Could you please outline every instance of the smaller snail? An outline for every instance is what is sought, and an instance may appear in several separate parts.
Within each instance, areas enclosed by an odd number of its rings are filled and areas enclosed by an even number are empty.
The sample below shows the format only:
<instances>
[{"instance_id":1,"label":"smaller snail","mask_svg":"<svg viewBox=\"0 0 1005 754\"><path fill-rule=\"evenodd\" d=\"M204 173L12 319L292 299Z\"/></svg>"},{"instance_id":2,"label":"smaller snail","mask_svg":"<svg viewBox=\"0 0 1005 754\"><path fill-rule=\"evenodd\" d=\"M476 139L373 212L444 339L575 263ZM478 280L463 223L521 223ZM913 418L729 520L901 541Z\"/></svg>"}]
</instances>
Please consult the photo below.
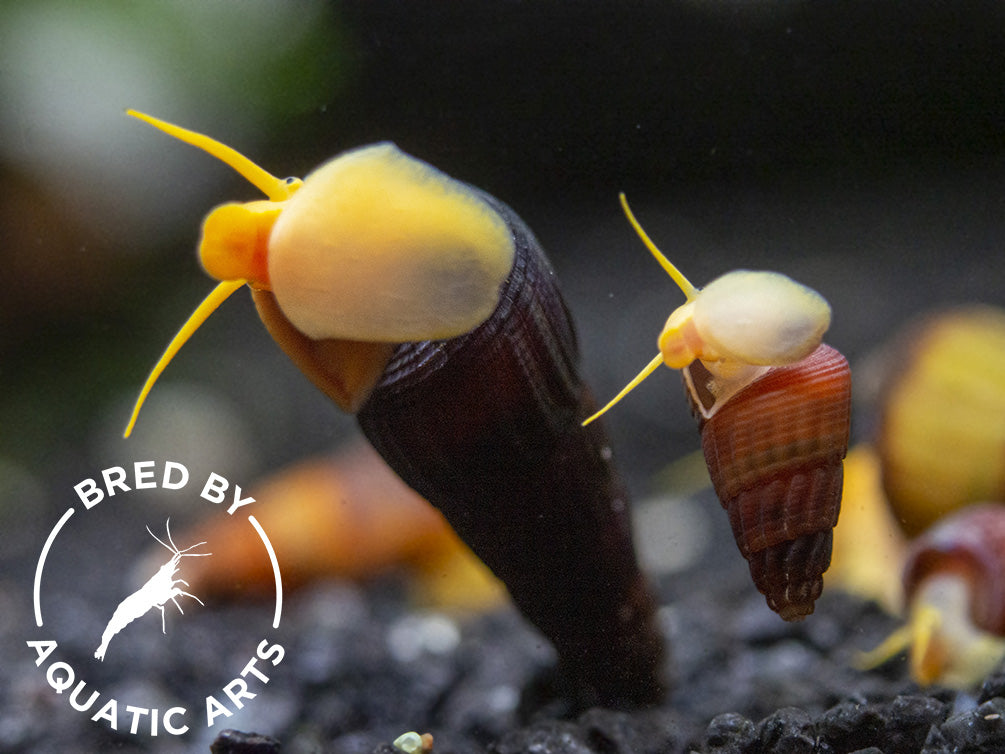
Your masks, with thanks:
<instances>
[{"instance_id":1,"label":"smaller snail","mask_svg":"<svg viewBox=\"0 0 1005 754\"><path fill-rule=\"evenodd\" d=\"M1005 503L987 503L970 506L946 516L910 544L903 572L903 585L908 621L877 648L861 655L858 665L864 669L880 665L907 648L909 652L911 676L921 685L936 683L962 689L978 684L1005 656Z\"/></svg>"},{"instance_id":2,"label":"smaller snail","mask_svg":"<svg viewBox=\"0 0 1005 754\"><path fill-rule=\"evenodd\" d=\"M610 402L583 423L588 424L609 410L662 364L672 369L684 369L697 360L702 361L712 378L702 402L702 413L708 418L733 395L773 366L792 364L806 357L818 347L830 323L831 312L826 300L815 291L775 272L738 270L726 274L699 290L660 252L633 215L623 193L618 196L627 218L645 245L682 291L688 300L670 315L658 339L660 353Z\"/></svg>"},{"instance_id":3,"label":"smaller snail","mask_svg":"<svg viewBox=\"0 0 1005 754\"><path fill-rule=\"evenodd\" d=\"M687 301L670 315L659 337L659 354L587 424L608 410L661 365L682 370L686 391L701 432L703 449L715 491L728 513L736 542L750 567L752 578L772 609L786 620L798 620L810 613L822 589L822 575L830 561L832 532L839 513L842 484L842 461L847 449L850 419L850 370L844 356L821 341L831 321L830 307L820 294L780 273L742 270L728 273L699 290L659 251L634 217L623 194L619 197L627 218L648 249L683 292Z\"/></svg>"}]
</instances>

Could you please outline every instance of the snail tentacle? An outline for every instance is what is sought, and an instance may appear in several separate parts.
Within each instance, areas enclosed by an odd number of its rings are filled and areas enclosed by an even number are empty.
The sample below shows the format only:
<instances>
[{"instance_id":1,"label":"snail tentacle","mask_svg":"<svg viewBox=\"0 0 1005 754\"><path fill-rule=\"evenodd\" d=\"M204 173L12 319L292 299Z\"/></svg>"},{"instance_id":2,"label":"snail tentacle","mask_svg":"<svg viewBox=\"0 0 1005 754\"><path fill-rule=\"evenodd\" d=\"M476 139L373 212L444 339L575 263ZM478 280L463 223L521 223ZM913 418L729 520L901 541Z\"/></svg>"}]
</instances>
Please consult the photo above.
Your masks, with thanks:
<instances>
[{"instance_id":1,"label":"snail tentacle","mask_svg":"<svg viewBox=\"0 0 1005 754\"><path fill-rule=\"evenodd\" d=\"M231 295L246 284L244 280L221 281L195 310L173 338L151 371L135 403L123 436L127 439L131 434L139 415L141 408L157 380L173 358L211 314Z\"/></svg>"}]
</instances>

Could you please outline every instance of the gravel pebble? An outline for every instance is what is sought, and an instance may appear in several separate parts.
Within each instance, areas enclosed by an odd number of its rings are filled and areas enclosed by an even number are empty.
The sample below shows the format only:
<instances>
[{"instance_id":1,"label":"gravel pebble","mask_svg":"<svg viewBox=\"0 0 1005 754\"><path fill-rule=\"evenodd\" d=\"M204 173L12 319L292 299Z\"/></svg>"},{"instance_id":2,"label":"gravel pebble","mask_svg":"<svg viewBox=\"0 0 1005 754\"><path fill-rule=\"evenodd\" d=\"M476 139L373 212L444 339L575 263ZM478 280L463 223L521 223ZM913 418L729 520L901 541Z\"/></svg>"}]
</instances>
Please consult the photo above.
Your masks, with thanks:
<instances>
[{"instance_id":1,"label":"gravel pebble","mask_svg":"<svg viewBox=\"0 0 1005 754\"><path fill-rule=\"evenodd\" d=\"M364 754L393 751L389 744L408 730L433 733L436 754L608 754L689 753L730 754L884 752L1005 751L1005 669L999 667L973 695L937 689L922 691L906 678L906 663L898 660L867 674L850 667L851 654L885 637L894 622L876 608L836 592L824 594L814 615L801 624L785 624L770 612L750 586L745 565L736 558L664 576L658 581L662 620L673 654L667 670L675 684L664 706L633 712L594 709L573 715L551 685L552 649L510 607L482 616L458 616L410 607L398 578L390 577L365 586L326 583L288 596L280 636L286 657L239 715L226 718L226 732L203 728L183 739L141 737L112 731L75 712L49 686L14 624L0 623L0 642L21 654L4 668L11 681L0 688L0 752L33 751L203 752L282 751L286 754ZM240 667L260 640L259 627L268 621L272 604L215 605L169 616L165 635L155 610L145 630L124 630L115 638L105 663L93 663L94 637L114 605L81 597L102 592L89 578L88 559L102 557L96 550L82 553L78 572L50 585L50 604L76 613L76 626L60 649L72 664L87 669L87 682L107 696L150 699L163 708L204 693L208 682L219 686L221 667ZM144 656L146 672L131 672L133 656Z\"/></svg>"}]
</instances>

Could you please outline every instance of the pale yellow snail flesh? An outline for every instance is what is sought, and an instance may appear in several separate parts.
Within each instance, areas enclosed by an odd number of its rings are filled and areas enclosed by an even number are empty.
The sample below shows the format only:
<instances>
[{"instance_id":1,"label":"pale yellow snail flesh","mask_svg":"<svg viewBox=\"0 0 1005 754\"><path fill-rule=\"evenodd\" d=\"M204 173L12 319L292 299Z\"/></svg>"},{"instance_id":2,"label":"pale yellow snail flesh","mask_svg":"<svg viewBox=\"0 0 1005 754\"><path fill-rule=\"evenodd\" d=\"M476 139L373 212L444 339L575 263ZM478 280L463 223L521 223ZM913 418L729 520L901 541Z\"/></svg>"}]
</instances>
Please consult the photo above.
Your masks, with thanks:
<instances>
[{"instance_id":1,"label":"pale yellow snail flesh","mask_svg":"<svg viewBox=\"0 0 1005 754\"><path fill-rule=\"evenodd\" d=\"M1002 576L1005 570L1005 504L993 502L972 504L941 519L910 544L902 571L903 590L908 622L877 647L859 658L859 667L866 669L882 664L906 649L909 653L911 677L923 686L935 683L961 689L974 686L987 676L1005 657L1005 603Z\"/></svg>"},{"instance_id":2,"label":"pale yellow snail flesh","mask_svg":"<svg viewBox=\"0 0 1005 754\"><path fill-rule=\"evenodd\" d=\"M854 663L859 669L869 670L884 664L904 651L908 652L910 675L921 686L937 684L959 689L970 688L981 682L995 665L1005 659L1005 638L975 626L970 617L971 588L960 573L948 573L928 578L911 599L906 623L875 648L859 655Z\"/></svg>"},{"instance_id":3,"label":"pale yellow snail flesh","mask_svg":"<svg viewBox=\"0 0 1005 754\"><path fill-rule=\"evenodd\" d=\"M698 359L713 376L709 384L701 387L710 391L715 399L711 406L698 405L707 419L729 398L771 367L796 363L812 353L820 344L831 320L831 307L820 294L778 272L738 270L723 275L699 290L661 253L642 228L630 210L625 196L621 193L620 200L627 218L648 249L687 297L687 301L670 315L658 339L660 353L613 399L584 423L588 423L602 415L663 364L672 369L683 369Z\"/></svg>"},{"instance_id":4,"label":"pale yellow snail flesh","mask_svg":"<svg viewBox=\"0 0 1005 754\"><path fill-rule=\"evenodd\" d=\"M875 602L892 615L901 611L902 593L901 573L906 553L907 540L890 510L882 490L879 459L874 448L867 444L861 443L849 450L844 462L843 490L839 523L834 529L831 565L827 572L828 588L836 588Z\"/></svg>"}]
</instances>

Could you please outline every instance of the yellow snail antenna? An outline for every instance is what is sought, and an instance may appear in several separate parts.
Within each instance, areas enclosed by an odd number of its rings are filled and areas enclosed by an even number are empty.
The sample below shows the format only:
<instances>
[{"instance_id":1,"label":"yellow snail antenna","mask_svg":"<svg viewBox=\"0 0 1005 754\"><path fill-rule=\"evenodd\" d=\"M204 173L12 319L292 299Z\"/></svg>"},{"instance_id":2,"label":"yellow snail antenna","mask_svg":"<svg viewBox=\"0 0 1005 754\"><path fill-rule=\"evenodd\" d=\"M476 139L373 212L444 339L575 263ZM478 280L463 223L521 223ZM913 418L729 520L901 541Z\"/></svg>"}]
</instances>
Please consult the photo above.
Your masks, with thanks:
<instances>
[{"instance_id":1,"label":"yellow snail antenna","mask_svg":"<svg viewBox=\"0 0 1005 754\"><path fill-rule=\"evenodd\" d=\"M610 401L601 409L581 423L584 427L604 414L657 369L664 361L662 353L657 356Z\"/></svg>"},{"instance_id":2,"label":"yellow snail antenna","mask_svg":"<svg viewBox=\"0 0 1005 754\"><path fill-rule=\"evenodd\" d=\"M150 373L137 399L123 437L129 437L137 420L140 410L157 379L180 349L213 312L233 293L245 284L244 279L220 282L209 295L203 300L174 337Z\"/></svg>"},{"instance_id":3,"label":"yellow snail antenna","mask_svg":"<svg viewBox=\"0 0 1005 754\"><path fill-rule=\"evenodd\" d=\"M628 204L625 194L621 192L619 198L623 210L629 222L653 256L670 276L682 291L689 301L697 296L698 291L673 263L668 260L649 237L633 214Z\"/></svg>"},{"instance_id":4,"label":"yellow snail antenna","mask_svg":"<svg viewBox=\"0 0 1005 754\"><path fill-rule=\"evenodd\" d=\"M234 149L208 136L167 122L132 109L127 109L127 114L137 118L182 141L198 148L217 158L232 168L263 192L271 201L282 201L289 199L302 182L298 180L290 182L274 176Z\"/></svg>"}]
</instances>

